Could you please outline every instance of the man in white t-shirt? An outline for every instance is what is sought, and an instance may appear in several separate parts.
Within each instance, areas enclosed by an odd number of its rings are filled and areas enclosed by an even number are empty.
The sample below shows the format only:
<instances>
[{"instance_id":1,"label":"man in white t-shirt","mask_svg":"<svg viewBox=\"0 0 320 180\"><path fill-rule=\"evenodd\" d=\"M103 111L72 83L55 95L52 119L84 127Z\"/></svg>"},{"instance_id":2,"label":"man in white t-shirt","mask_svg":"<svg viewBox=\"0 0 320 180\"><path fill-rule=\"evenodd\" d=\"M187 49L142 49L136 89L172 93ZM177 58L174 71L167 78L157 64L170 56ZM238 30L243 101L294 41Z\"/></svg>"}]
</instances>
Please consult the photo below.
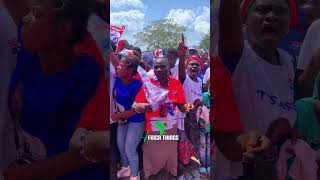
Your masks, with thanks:
<instances>
[{"instance_id":1,"label":"man in white t-shirt","mask_svg":"<svg viewBox=\"0 0 320 180\"><path fill-rule=\"evenodd\" d=\"M279 41L284 37L289 30L290 12L287 1L281 0L255 0L247 7L242 7L242 17L247 26L247 32L248 42L243 42L240 14L240 5L239 1L221 1L220 12L220 17L219 54L225 66L229 70L232 75L233 89L240 114L245 133L256 130L264 134L270 125L270 123L279 118L284 117L293 125L296 118L296 114L294 106L294 83L295 75L291 57L287 52L277 49ZM217 157L216 172L216 179L220 179L237 178L243 175L241 163L243 150L239 150L239 145L236 140L240 132L223 132L218 130L215 131L216 143L219 149L222 153L218 154L223 158ZM268 175L274 175L269 172L264 175L268 180ZM231 121L228 123L233 124L232 119L226 119L223 121ZM220 162L224 163L224 168L219 167ZM226 159L233 160L230 164ZM276 9L279 11L272 11Z\"/></svg>"},{"instance_id":2,"label":"man in white t-shirt","mask_svg":"<svg viewBox=\"0 0 320 180\"><path fill-rule=\"evenodd\" d=\"M16 53L19 46L16 36L17 29L11 17L10 17L1 0L0 1L0 62L0 134L0 174L8 164L14 160L15 156L15 149L13 135L13 130L11 122L10 123L8 104L8 92L10 80L13 71L15 67L16 61Z\"/></svg>"},{"instance_id":3,"label":"man in white t-shirt","mask_svg":"<svg viewBox=\"0 0 320 180\"><path fill-rule=\"evenodd\" d=\"M299 83L301 87L303 87L300 91L301 95L305 97L309 97L312 96L315 79L320 69L320 67L315 65L320 63L320 19L318 19L310 26L303 42L303 43L298 60L298 65L297 69L301 75L299 78Z\"/></svg>"}]
</instances>

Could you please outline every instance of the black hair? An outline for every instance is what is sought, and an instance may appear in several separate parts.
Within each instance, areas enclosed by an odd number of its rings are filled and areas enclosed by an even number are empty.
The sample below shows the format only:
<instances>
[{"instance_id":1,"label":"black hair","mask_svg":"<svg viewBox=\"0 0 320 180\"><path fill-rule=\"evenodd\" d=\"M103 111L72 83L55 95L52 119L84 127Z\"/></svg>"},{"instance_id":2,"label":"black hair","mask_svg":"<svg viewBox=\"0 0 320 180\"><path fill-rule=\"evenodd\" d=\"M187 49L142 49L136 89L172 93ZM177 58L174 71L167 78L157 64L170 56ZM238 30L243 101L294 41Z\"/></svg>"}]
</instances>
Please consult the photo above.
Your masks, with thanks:
<instances>
[{"instance_id":1,"label":"black hair","mask_svg":"<svg viewBox=\"0 0 320 180\"><path fill-rule=\"evenodd\" d=\"M167 55L169 53L171 53L178 57L178 53L177 49L173 48L169 48L167 51Z\"/></svg>"},{"instance_id":2,"label":"black hair","mask_svg":"<svg viewBox=\"0 0 320 180\"><path fill-rule=\"evenodd\" d=\"M82 42L88 33L87 30L87 25L89 17L92 12L94 12L95 2L96 1L86 0L50 0L55 9L56 13L56 17L58 21L66 21L71 23L72 27L72 36L71 40L73 44L76 44Z\"/></svg>"},{"instance_id":3,"label":"black hair","mask_svg":"<svg viewBox=\"0 0 320 180\"><path fill-rule=\"evenodd\" d=\"M134 55L131 55L123 57L126 61L127 62L129 63L127 64L129 68L133 70L133 75L136 75L137 73L137 69L140 63L140 60Z\"/></svg>"},{"instance_id":4,"label":"black hair","mask_svg":"<svg viewBox=\"0 0 320 180\"><path fill-rule=\"evenodd\" d=\"M140 58L141 58L142 52L140 48L138 47L133 47L132 50L138 52L140 54L139 57Z\"/></svg>"}]
</instances>

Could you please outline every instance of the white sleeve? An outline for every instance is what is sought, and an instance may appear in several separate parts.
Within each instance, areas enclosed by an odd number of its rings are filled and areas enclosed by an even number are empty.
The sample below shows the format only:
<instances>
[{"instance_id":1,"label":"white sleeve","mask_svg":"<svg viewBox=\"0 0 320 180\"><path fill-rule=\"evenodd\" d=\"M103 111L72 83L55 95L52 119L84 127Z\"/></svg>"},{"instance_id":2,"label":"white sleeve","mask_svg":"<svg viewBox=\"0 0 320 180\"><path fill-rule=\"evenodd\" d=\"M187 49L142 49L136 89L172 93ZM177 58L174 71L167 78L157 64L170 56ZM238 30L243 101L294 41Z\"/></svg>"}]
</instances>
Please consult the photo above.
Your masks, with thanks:
<instances>
[{"instance_id":1,"label":"white sleeve","mask_svg":"<svg viewBox=\"0 0 320 180\"><path fill-rule=\"evenodd\" d=\"M204 84L206 84L210 77L210 67L208 68L207 69L204 76L203 83Z\"/></svg>"},{"instance_id":2,"label":"white sleeve","mask_svg":"<svg viewBox=\"0 0 320 180\"><path fill-rule=\"evenodd\" d=\"M304 39L299 55L297 68L301 70L305 70L307 67L313 55L318 48L320 48L320 41L319 43L320 37L320 20L317 20L310 26Z\"/></svg>"}]
</instances>

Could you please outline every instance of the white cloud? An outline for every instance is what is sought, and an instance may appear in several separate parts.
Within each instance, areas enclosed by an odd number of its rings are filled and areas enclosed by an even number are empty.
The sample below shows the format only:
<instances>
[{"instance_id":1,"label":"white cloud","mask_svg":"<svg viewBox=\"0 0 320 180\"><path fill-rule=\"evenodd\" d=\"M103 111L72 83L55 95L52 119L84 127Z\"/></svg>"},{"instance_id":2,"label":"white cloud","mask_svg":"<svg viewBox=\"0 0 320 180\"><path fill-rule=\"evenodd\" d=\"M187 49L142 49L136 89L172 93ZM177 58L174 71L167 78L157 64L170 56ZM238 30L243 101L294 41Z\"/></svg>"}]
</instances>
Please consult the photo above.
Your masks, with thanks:
<instances>
[{"instance_id":1,"label":"white cloud","mask_svg":"<svg viewBox=\"0 0 320 180\"><path fill-rule=\"evenodd\" d=\"M129 7L142 8L144 7L144 3L140 0L111 0L110 3L111 7L118 8Z\"/></svg>"},{"instance_id":2,"label":"white cloud","mask_svg":"<svg viewBox=\"0 0 320 180\"><path fill-rule=\"evenodd\" d=\"M131 10L129 11L122 11L111 13L110 16L111 24L114 25L121 26L125 26L126 28L125 32L126 31L128 31L132 33L135 33L143 29L144 25L144 18L145 14L139 10Z\"/></svg>"},{"instance_id":3,"label":"white cloud","mask_svg":"<svg viewBox=\"0 0 320 180\"><path fill-rule=\"evenodd\" d=\"M191 27L195 17L195 13L191 10L187 9L171 9L166 19L171 19L176 23L180 25L182 25L186 27Z\"/></svg>"},{"instance_id":4,"label":"white cloud","mask_svg":"<svg viewBox=\"0 0 320 180\"><path fill-rule=\"evenodd\" d=\"M197 33L198 32L205 34L209 32L210 30L210 10L209 8L204 6L202 9L202 14L201 14L195 18L194 25L194 29Z\"/></svg>"}]
</instances>

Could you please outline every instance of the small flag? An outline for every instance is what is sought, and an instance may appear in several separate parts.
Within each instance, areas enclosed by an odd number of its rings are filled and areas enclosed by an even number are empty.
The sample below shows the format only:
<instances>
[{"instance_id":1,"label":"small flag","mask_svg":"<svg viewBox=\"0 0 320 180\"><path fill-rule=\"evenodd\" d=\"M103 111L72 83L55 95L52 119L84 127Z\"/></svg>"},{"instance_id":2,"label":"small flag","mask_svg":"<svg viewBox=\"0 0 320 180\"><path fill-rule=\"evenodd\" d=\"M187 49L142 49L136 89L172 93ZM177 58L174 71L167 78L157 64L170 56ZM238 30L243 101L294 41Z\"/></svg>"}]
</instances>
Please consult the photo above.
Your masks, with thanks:
<instances>
[{"instance_id":1,"label":"small flag","mask_svg":"<svg viewBox=\"0 0 320 180\"><path fill-rule=\"evenodd\" d=\"M121 37L125 29L125 26L123 26L120 28L116 26L112 25L110 27L110 37L111 41L112 41L116 44L114 45L118 45L119 40Z\"/></svg>"},{"instance_id":2,"label":"small flag","mask_svg":"<svg viewBox=\"0 0 320 180\"><path fill-rule=\"evenodd\" d=\"M166 55L164 50L162 49L157 49L157 51L156 49L154 53L156 58L165 57Z\"/></svg>"}]
</instances>

